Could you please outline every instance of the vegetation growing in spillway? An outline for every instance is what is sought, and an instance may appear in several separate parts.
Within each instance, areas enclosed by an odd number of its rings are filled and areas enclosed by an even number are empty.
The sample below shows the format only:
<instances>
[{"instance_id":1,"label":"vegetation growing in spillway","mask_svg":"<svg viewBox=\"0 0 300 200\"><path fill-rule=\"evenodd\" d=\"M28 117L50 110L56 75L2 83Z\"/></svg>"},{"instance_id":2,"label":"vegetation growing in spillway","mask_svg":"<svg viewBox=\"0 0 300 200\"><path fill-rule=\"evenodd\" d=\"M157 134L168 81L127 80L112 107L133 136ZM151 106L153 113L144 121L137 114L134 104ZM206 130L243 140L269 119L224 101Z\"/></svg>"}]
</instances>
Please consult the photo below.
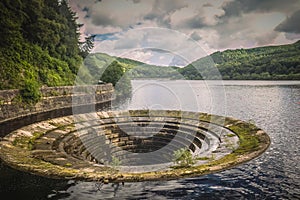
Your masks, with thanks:
<instances>
[{"instance_id":1,"label":"vegetation growing in spillway","mask_svg":"<svg viewBox=\"0 0 300 200\"><path fill-rule=\"evenodd\" d=\"M175 151L173 157L174 155L174 163L177 165L174 167L189 167L196 163L196 159L195 158L194 159L192 154L188 148L182 148Z\"/></svg>"},{"instance_id":2,"label":"vegetation growing in spillway","mask_svg":"<svg viewBox=\"0 0 300 200\"><path fill-rule=\"evenodd\" d=\"M72 85L79 66L83 58L92 47L91 42L92 38L86 38L85 42L79 42L79 29L81 25L77 24L75 14L68 5L66 0L58 1L34 0L15 1L7 0L0 1L0 69L0 89L24 89L25 95L33 95L28 93L28 89L25 84L29 82L34 86L39 87L43 85L49 86Z\"/></svg>"},{"instance_id":3,"label":"vegetation growing in spillway","mask_svg":"<svg viewBox=\"0 0 300 200\"><path fill-rule=\"evenodd\" d=\"M0 155L1 159L12 167L32 173L53 178L58 178L99 181L104 180L111 182L165 180L187 177L194 177L224 170L245 162L257 157L267 150L271 142L266 133L251 123L232 118L200 113L186 112L171 110L164 112L157 110L152 113L151 123L171 121L178 125L166 127L169 131L174 130L176 134L182 135L176 139L172 137L173 144L168 141L162 142L167 151L163 151L157 154L153 154L151 149L157 145L157 141L148 140L148 144L136 145L134 137L132 139L106 128L111 127L117 124L113 119L117 115L120 121L127 120L129 116L139 122L145 122L149 117L149 113L144 110L132 110L128 112L98 112L99 123L94 126L103 129L103 135L101 136L97 133L87 138L90 144L81 141L87 132L80 136L75 124L83 125L81 130L90 130L90 117L82 118L79 123L74 121L74 115L43 121L23 127L7 135L0 143L1 150ZM179 146L187 136L192 134L188 130L199 132L200 128L208 142L202 141L197 144L194 139L183 145ZM236 146L231 149L228 145L232 144L227 136L220 136L226 139L219 140L217 134L218 130L224 132L226 127L226 134L234 134ZM108 165L96 161L106 157L94 157L94 155L104 155L108 152L112 152L111 157L107 158ZM138 151L133 151L129 154L128 148L135 150L151 150L141 153L139 157L134 157ZM107 140L113 143L108 149L101 149L101 145L105 145ZM135 165L135 158L146 159L139 165ZM165 155L174 160L175 166L169 163L170 159L164 160ZM180 132L177 128L183 125L186 131ZM191 146L197 147L199 151L192 151ZM160 162L156 170L154 165L156 161ZM207 123L214 123L213 127L209 128ZM105 140L98 140L97 138L105 136ZM124 152L115 149L124 147ZM89 152L93 150L98 149L95 153ZM183 124L177 123L181 121L185 122ZM154 160L147 162L149 158ZM168 134L175 134L172 131ZM147 154L151 157L146 158ZM60 159L63 154L64 158Z\"/></svg>"}]
</instances>

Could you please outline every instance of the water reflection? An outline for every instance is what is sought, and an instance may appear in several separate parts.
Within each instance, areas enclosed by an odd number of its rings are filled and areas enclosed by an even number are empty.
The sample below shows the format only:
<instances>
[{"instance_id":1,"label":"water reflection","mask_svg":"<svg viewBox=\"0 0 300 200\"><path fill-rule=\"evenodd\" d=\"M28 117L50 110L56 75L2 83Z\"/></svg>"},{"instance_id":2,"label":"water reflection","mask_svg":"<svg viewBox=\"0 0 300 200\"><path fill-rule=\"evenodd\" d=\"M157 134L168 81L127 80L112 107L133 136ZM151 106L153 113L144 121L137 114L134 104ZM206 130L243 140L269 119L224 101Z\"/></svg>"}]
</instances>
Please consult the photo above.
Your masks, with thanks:
<instances>
[{"instance_id":1,"label":"water reflection","mask_svg":"<svg viewBox=\"0 0 300 200\"><path fill-rule=\"evenodd\" d=\"M194 80L190 84L195 93L200 111L212 111L216 114L223 114L225 110L212 110L209 98L209 92L218 93L224 87L226 95L226 115L245 120L251 120L270 135L272 143L268 150L258 158L242 165L220 173L189 179L183 179L171 181L155 182L127 183L120 185L105 184L99 189L96 182L76 182L52 183L39 180L33 181L32 176L20 176L19 172L13 171L4 171L5 174L17 174L15 175L2 176L0 185L2 195L6 190L13 197L13 193L32 199L41 199L45 198L54 199L300 199L300 155L299 151L300 137L299 131L300 127L300 103L300 82L283 82L225 81L221 88L216 84L211 84L209 90L204 90L206 86ZM165 105L169 101L176 106L177 100L168 101L160 95L144 97L146 104L140 102L133 96L132 102L128 102L125 107L136 105L141 107L152 103ZM165 91L164 87L156 88L153 84L145 87L152 90L151 94L155 95L157 90ZM173 85L179 91L186 91L176 81ZM188 102L189 97L181 93ZM140 90L136 94L144 94ZM171 97L173 93L168 93Z\"/></svg>"},{"instance_id":2,"label":"water reflection","mask_svg":"<svg viewBox=\"0 0 300 200\"><path fill-rule=\"evenodd\" d=\"M208 81L190 81L186 80L170 81L157 81L153 80L147 81L140 80L132 81L133 89L133 96L131 101L127 103L127 108L123 104L122 109L163 109L167 110L169 109L191 111L200 111L212 113L216 113L225 115L226 107L226 99L225 90L221 81L214 82Z\"/></svg>"}]
</instances>

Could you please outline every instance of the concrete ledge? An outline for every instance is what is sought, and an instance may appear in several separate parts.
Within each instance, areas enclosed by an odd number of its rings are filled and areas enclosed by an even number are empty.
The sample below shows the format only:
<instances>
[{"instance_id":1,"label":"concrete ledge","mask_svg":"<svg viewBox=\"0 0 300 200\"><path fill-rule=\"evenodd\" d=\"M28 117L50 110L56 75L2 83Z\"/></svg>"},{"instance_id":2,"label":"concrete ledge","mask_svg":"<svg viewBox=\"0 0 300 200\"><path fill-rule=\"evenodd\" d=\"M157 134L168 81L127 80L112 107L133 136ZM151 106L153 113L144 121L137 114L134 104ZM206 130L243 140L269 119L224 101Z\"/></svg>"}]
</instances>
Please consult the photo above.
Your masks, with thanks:
<instances>
[{"instance_id":1,"label":"concrete ledge","mask_svg":"<svg viewBox=\"0 0 300 200\"><path fill-rule=\"evenodd\" d=\"M20 90L0 90L0 123L19 117L58 109L70 107L75 104L78 105L94 104L107 101L111 101L113 99L112 94L114 91L112 84L105 84L103 85L97 85L75 86L48 87L44 87L40 89L42 97L40 101L33 105L25 104L17 100L20 94Z\"/></svg>"},{"instance_id":2,"label":"concrete ledge","mask_svg":"<svg viewBox=\"0 0 300 200\"><path fill-rule=\"evenodd\" d=\"M93 111L108 106L114 98L113 95L114 89L112 84L105 84L103 85L72 86L50 87L44 87L40 89L42 96L41 100L35 104L25 104L15 100L20 94L20 90L0 90L0 137L4 136L10 132L16 129L29 124L52 118L69 115L73 114L72 109L75 108L77 112L91 110Z\"/></svg>"},{"instance_id":3,"label":"concrete ledge","mask_svg":"<svg viewBox=\"0 0 300 200\"><path fill-rule=\"evenodd\" d=\"M201 113L174 111L151 111L151 117L148 110L136 110L127 112L101 112L95 113L98 118L97 122L90 123L91 118L84 116L67 116L48 120L26 126L10 133L0 142L0 156L3 161L14 168L47 177L63 179L73 179L112 182L126 182L154 180L165 180L198 176L224 170L248 161L262 154L270 146L270 139L266 133L253 124L232 118ZM117 148L121 150L124 145L133 143L138 140L133 137L124 137L124 133L120 132L116 125L118 121L126 122L128 116L141 126L150 123L174 122L179 130L181 123L188 128L178 134L189 134L189 130L201 130L201 137L197 143L190 140L194 145L193 155L202 157L191 167L177 167L171 162L159 163L161 158L157 158L157 164L146 163L140 166L125 166L121 165L117 167L110 166L105 160L107 156L105 152L97 150L100 141L112 148L113 154ZM150 136L137 141L148 143L143 150L151 152L149 142ZM137 159L133 154L127 157L118 157L122 159ZM181 137L177 137L179 143L186 142ZM88 131L96 130L97 137ZM199 145L199 141L205 144L205 137L207 141L205 145ZM139 143L131 148L140 148ZM81 130L86 133L83 137ZM102 130L98 127L107 127ZM112 145L111 140L116 142ZM208 148L203 151L203 147Z\"/></svg>"}]
</instances>

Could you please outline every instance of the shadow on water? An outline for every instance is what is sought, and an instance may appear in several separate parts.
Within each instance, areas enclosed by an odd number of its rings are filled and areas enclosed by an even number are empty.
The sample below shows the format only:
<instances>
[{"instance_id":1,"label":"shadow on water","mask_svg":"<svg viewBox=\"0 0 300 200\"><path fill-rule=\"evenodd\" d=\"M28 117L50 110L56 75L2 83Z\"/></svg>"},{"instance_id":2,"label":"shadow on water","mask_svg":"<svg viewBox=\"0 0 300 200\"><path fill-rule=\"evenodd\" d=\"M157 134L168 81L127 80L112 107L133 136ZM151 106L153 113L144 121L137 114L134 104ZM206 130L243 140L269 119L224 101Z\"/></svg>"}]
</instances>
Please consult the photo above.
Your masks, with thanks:
<instances>
[{"instance_id":1,"label":"shadow on water","mask_svg":"<svg viewBox=\"0 0 300 200\"><path fill-rule=\"evenodd\" d=\"M14 170L0 162L0 191L1 199L5 199L3 195L8 195L10 199L33 199L93 199L175 199L240 199L293 199L300 199L300 189L299 146L300 142L299 131L300 126L299 121L300 107L300 84L288 85L261 86L253 82L245 83L241 86L225 86L228 104L227 115L246 120L252 119L259 127L263 129L270 135L272 143L270 147L261 157L231 169L218 173L194 178L155 182L126 183L122 185L105 184L98 188L98 184L94 182L68 181L56 180L44 178ZM120 103L126 108L127 101ZM162 100L163 96L154 100ZM199 82L195 82L195 88ZM255 85L252 87L246 87L249 85Z\"/></svg>"},{"instance_id":2,"label":"shadow on water","mask_svg":"<svg viewBox=\"0 0 300 200\"><path fill-rule=\"evenodd\" d=\"M14 169L8 166L0 159L0 191L1 199L8 196L10 200L11 199L21 199L25 200L46 199L50 197L49 194L54 194L55 198L51 199L59 199L70 195L65 192L60 192L65 190L74 184L74 181L58 180L42 177L31 174ZM0 124L0 137L3 137L9 133L21 127L37 122L54 118L70 115L72 115L72 107L68 108L58 109L46 112L29 115L21 117L8 121L6 121ZM95 109L100 110L105 110L110 109L111 103L109 102L94 105L80 106L85 113L88 109L92 111Z\"/></svg>"},{"instance_id":3,"label":"shadow on water","mask_svg":"<svg viewBox=\"0 0 300 200\"><path fill-rule=\"evenodd\" d=\"M73 182L71 182L64 180L51 179L38 176L27 173L13 169L5 164L0 160L0 193L1 199L5 199L5 197L10 197L6 199L12 199L16 200L20 199L25 200L29 199L32 200L43 199L47 199L47 196L52 193L56 193L61 190L65 190L71 186L72 186ZM69 196L69 194L65 193L61 193L60 195L56 195L57 199Z\"/></svg>"}]
</instances>

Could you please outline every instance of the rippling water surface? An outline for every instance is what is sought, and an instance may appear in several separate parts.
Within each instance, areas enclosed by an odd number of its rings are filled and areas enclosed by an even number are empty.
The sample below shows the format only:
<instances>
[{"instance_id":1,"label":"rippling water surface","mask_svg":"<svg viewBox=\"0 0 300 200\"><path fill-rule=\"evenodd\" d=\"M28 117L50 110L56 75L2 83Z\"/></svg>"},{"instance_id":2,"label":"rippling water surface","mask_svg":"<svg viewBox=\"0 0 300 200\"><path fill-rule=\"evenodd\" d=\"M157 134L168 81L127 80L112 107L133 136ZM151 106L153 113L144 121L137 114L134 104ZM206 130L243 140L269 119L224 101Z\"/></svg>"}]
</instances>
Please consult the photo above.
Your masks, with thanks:
<instances>
[{"instance_id":1,"label":"rippling water surface","mask_svg":"<svg viewBox=\"0 0 300 200\"><path fill-rule=\"evenodd\" d=\"M128 183L116 185L108 184L100 188L99 183L50 180L16 171L2 164L0 168L0 194L8 194L13 199L147 199L300 199L300 153L299 149L300 141L300 81L282 81L277 82L267 81L235 81L213 82L192 81L188 82L178 81L133 81L134 93L131 101L123 104L119 109L134 108L167 109L178 109L208 112L215 114L230 116L244 120L253 122L268 133L271 138L272 143L269 149L257 159L222 172L199 177L169 181L155 182Z\"/></svg>"}]
</instances>

